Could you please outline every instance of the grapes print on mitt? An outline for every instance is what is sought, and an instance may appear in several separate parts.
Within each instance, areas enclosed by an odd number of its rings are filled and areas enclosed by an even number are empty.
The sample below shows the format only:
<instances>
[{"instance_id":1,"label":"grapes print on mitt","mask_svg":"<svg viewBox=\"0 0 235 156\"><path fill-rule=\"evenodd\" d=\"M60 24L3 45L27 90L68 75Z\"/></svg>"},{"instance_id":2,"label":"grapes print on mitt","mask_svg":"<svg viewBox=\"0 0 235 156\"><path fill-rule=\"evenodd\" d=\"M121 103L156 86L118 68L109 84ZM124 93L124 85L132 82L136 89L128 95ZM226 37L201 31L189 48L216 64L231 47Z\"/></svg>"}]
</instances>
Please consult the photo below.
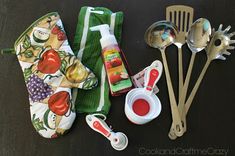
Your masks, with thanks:
<instances>
[{"instance_id":1,"label":"grapes print on mitt","mask_svg":"<svg viewBox=\"0 0 235 156\"><path fill-rule=\"evenodd\" d=\"M22 69L29 96L31 120L34 127L40 135L46 138L55 138L63 134L70 129L76 116L75 111L75 107L72 101L71 88L91 89L97 85L97 77L75 57L70 47L61 21L58 13L54 12L46 15L36 21L19 37L15 43L15 48L16 54Z\"/></svg>"},{"instance_id":2,"label":"grapes print on mitt","mask_svg":"<svg viewBox=\"0 0 235 156\"><path fill-rule=\"evenodd\" d=\"M42 100L48 97L52 94L53 94L53 90L52 90L51 86L47 85L49 84L44 83L43 79L41 79L36 75L32 74L28 79L26 83L28 89L29 97L33 102L37 102Z\"/></svg>"}]
</instances>

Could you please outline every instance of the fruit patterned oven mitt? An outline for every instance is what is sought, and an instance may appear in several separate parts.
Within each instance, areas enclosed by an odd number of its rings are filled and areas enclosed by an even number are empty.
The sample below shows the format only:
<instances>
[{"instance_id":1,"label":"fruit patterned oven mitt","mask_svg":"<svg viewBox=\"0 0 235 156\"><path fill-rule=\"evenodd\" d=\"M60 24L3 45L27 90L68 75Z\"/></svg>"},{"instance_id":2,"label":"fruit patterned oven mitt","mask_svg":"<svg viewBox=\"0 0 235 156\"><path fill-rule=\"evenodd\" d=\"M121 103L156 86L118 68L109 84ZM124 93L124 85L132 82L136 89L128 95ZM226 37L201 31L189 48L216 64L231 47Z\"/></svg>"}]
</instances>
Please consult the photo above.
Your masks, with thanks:
<instances>
[{"instance_id":1,"label":"fruit patterned oven mitt","mask_svg":"<svg viewBox=\"0 0 235 156\"><path fill-rule=\"evenodd\" d=\"M72 102L71 91L72 87L84 89L91 89L97 85L97 79L93 73L87 68L74 56L67 39L60 17L57 13L53 12L44 16L32 24L17 40L14 47L20 64L22 68L29 95L31 118L34 127L40 135L46 138L53 138L62 135L71 127L76 115L74 103Z\"/></svg>"}]
</instances>

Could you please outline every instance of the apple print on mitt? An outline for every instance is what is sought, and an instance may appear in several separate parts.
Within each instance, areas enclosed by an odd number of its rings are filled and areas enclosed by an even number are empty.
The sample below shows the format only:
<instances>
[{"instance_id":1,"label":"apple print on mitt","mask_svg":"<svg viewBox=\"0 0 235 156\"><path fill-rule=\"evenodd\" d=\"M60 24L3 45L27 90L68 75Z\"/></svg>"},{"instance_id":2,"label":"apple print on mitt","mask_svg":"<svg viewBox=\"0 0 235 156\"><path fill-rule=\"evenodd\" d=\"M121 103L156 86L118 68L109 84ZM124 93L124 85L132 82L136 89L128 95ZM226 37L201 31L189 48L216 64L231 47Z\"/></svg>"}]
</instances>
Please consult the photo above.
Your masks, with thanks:
<instances>
[{"instance_id":1,"label":"apple print on mitt","mask_svg":"<svg viewBox=\"0 0 235 156\"><path fill-rule=\"evenodd\" d=\"M31 119L33 125L36 131L42 136L46 138L55 138L64 134L70 129L76 116L74 103L72 103L71 90L74 87L84 89L91 89L97 85L98 81L94 74L75 57L68 42L67 37L58 13L54 12L44 16L35 22L19 37L15 43L15 51L23 72L29 96Z\"/></svg>"}]
</instances>

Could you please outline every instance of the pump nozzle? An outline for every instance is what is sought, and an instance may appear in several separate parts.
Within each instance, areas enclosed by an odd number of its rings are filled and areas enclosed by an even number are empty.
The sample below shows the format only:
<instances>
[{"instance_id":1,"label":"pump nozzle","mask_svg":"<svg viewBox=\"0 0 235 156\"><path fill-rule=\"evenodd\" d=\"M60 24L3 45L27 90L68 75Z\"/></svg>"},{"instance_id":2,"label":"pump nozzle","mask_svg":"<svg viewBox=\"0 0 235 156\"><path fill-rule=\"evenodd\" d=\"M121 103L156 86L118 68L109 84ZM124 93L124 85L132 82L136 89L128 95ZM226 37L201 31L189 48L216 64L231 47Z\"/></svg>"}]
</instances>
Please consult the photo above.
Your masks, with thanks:
<instances>
[{"instance_id":1,"label":"pump nozzle","mask_svg":"<svg viewBox=\"0 0 235 156\"><path fill-rule=\"evenodd\" d=\"M107 35L111 35L110 34L109 28L110 29L108 24L101 24L103 25L94 26L89 29L92 31L100 31L102 37Z\"/></svg>"},{"instance_id":2,"label":"pump nozzle","mask_svg":"<svg viewBox=\"0 0 235 156\"><path fill-rule=\"evenodd\" d=\"M112 45L116 45L117 43L117 41L114 35L109 32L110 28L108 24L101 24L103 25L94 26L89 29L92 31L100 31L101 35L100 44L101 42L102 49L108 46Z\"/></svg>"}]
</instances>

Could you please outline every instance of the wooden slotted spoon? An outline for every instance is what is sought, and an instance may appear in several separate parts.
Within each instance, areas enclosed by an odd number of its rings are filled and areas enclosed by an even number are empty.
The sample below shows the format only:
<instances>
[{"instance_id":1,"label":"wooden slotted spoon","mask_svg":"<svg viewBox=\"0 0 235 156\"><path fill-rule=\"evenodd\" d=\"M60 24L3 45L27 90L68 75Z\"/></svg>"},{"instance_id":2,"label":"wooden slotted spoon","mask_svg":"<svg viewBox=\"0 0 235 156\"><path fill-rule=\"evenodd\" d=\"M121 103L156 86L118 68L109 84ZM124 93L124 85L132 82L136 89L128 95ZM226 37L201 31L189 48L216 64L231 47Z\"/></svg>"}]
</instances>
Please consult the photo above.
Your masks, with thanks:
<instances>
[{"instance_id":1,"label":"wooden slotted spoon","mask_svg":"<svg viewBox=\"0 0 235 156\"><path fill-rule=\"evenodd\" d=\"M183 74L182 55L182 45L184 45L186 41L185 38L186 34L188 31L190 27L193 22L194 9L192 7L181 5L171 5L173 6L168 6L166 9L166 20L169 21L170 21L175 24L178 28L179 32L176 37L174 45L175 44L178 48L178 64L179 82L179 94L178 101L180 99L184 81L183 78Z\"/></svg>"}]
</instances>

